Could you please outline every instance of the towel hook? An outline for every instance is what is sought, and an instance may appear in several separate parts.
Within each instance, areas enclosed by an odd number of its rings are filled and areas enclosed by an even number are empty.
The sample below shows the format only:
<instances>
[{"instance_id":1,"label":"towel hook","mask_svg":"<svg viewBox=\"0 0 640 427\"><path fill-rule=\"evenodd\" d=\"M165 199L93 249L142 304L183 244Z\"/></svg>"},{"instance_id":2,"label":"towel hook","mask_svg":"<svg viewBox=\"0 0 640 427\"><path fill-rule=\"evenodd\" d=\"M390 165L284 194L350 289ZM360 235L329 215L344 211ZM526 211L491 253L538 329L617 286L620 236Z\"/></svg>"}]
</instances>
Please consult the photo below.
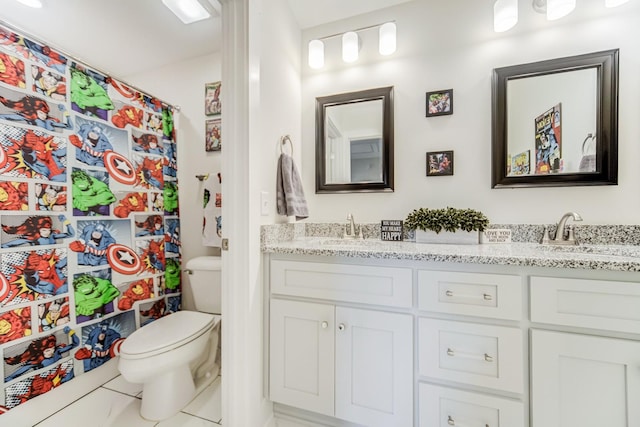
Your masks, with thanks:
<instances>
[{"instance_id":1,"label":"towel hook","mask_svg":"<svg viewBox=\"0 0 640 427\"><path fill-rule=\"evenodd\" d=\"M280 142L281 142L280 147L281 154L282 153L284 153L283 147L287 141L289 143L291 150L291 155L293 155L293 144L291 140L289 135L284 135L283 137L282 135Z\"/></svg>"}]
</instances>

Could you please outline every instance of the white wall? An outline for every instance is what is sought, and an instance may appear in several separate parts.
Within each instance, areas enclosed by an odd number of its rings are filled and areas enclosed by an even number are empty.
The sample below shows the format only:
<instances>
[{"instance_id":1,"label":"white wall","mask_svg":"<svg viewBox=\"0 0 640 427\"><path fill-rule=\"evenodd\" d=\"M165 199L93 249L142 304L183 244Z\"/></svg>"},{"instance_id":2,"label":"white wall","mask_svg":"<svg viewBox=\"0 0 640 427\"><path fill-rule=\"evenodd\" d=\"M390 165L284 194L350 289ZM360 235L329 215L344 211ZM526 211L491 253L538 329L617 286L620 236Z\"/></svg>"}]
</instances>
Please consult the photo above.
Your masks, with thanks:
<instances>
[{"instance_id":1,"label":"white wall","mask_svg":"<svg viewBox=\"0 0 640 427\"><path fill-rule=\"evenodd\" d=\"M179 196L183 263L196 256L219 254L219 249L203 246L201 236L202 229L203 183L194 177L198 174L215 173L221 170L221 152L206 152L204 146L205 121L207 117L204 113L204 102L205 84L221 80L221 54L212 54L146 72L122 77L124 81L143 89L169 103L181 107L177 132ZM192 295L188 286L183 286L183 308L189 309L193 308ZM208 179L216 179L213 175ZM224 103L224 94L221 95Z\"/></svg>"},{"instance_id":2,"label":"white wall","mask_svg":"<svg viewBox=\"0 0 640 427\"><path fill-rule=\"evenodd\" d=\"M302 123L304 151L302 160L303 176L310 212L309 222L344 221L348 212L353 213L357 222L376 222L382 219L404 219L409 212L418 207L455 207L480 209L495 223L554 223L566 211L578 211L588 224L634 224L640 219L640 198L638 194L640 175L637 160L640 156L640 122L636 119L640 106L640 45L636 42L640 37L640 3L632 2L615 9L605 9L603 0L581 0L572 14L561 20L550 22L532 10L529 1L519 1L520 23L507 33L494 33L492 27L492 1L449 0L443 1L417 0L394 7L303 31ZM493 68L605 50L620 47L619 186L504 189L491 189L491 77ZM389 85L394 85L395 119L395 193L315 195L315 97ZM306 63L307 43L311 39L384 22L395 19L397 25L398 51L389 57L378 57L375 31L362 32L361 60L349 66L341 65L338 38L326 40L325 59L327 64L323 70L311 70ZM454 88L454 115L425 118L425 91ZM439 150L455 150L455 176L426 177L425 152Z\"/></svg>"},{"instance_id":3,"label":"white wall","mask_svg":"<svg viewBox=\"0 0 640 427\"><path fill-rule=\"evenodd\" d=\"M300 53L301 49L300 31L291 13L286 0L270 0L262 12L262 26L258 39L261 54L260 58L259 111L261 126L256 138L260 141L261 149L257 168L254 172L260 189L268 193L267 198L269 202L268 214L261 217L261 224L271 224L275 222L286 222L292 219L276 214L276 196L275 192L277 163L281 150L280 138L284 135L290 135L293 147L293 158L300 168L303 149L301 137L301 113ZM287 144L281 149L291 155L291 147ZM256 200L261 196L256 194Z\"/></svg>"}]
</instances>

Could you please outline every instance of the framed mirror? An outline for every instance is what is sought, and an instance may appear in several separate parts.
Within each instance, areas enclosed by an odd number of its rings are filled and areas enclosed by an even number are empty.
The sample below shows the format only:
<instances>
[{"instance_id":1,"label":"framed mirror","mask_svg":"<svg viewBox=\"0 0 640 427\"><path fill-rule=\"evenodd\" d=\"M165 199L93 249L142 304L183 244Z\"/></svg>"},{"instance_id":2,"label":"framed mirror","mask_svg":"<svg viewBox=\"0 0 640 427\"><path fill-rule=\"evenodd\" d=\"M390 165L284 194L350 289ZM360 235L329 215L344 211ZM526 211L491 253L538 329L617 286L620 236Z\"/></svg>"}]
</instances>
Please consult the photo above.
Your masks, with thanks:
<instances>
[{"instance_id":1,"label":"framed mirror","mask_svg":"<svg viewBox=\"0 0 640 427\"><path fill-rule=\"evenodd\" d=\"M393 192L393 87L379 88L321 97L316 98L316 193L361 192Z\"/></svg>"},{"instance_id":2,"label":"framed mirror","mask_svg":"<svg viewBox=\"0 0 640 427\"><path fill-rule=\"evenodd\" d=\"M619 53L616 49L606 51L494 69L492 83L492 188L595 185L617 185L618 149L618 71Z\"/></svg>"}]
</instances>

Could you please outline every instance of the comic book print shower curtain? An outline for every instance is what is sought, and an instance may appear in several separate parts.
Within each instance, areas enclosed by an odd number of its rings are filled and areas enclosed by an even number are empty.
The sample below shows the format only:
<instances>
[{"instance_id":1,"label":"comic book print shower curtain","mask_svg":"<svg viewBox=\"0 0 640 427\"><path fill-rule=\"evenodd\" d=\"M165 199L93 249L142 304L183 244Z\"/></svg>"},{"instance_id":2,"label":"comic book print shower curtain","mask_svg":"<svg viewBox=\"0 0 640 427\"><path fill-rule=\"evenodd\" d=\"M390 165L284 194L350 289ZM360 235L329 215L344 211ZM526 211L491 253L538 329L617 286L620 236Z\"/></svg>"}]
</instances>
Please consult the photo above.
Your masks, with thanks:
<instances>
[{"instance_id":1,"label":"comic book print shower curtain","mask_svg":"<svg viewBox=\"0 0 640 427\"><path fill-rule=\"evenodd\" d=\"M176 141L173 126L173 107L99 72L15 31L0 25L0 371L0 413L59 386L85 372L98 368L117 354L122 341L137 328L180 309L180 240L176 169Z\"/></svg>"}]
</instances>

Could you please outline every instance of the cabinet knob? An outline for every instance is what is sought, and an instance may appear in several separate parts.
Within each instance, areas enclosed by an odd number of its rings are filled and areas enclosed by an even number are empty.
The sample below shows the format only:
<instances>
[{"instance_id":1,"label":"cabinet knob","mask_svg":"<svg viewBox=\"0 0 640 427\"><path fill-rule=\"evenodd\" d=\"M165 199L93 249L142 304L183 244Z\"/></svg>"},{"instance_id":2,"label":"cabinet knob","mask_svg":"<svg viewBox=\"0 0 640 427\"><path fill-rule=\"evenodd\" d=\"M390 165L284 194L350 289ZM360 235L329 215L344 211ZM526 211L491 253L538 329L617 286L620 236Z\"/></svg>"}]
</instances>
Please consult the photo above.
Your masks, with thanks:
<instances>
[{"instance_id":1,"label":"cabinet knob","mask_svg":"<svg viewBox=\"0 0 640 427\"><path fill-rule=\"evenodd\" d=\"M346 326L342 323L341 322L338 326L338 330L343 331L345 330Z\"/></svg>"},{"instance_id":2,"label":"cabinet knob","mask_svg":"<svg viewBox=\"0 0 640 427\"><path fill-rule=\"evenodd\" d=\"M327 321L323 321L322 323L321 321L321 325L322 329L326 329L328 327L328 323Z\"/></svg>"}]
</instances>

